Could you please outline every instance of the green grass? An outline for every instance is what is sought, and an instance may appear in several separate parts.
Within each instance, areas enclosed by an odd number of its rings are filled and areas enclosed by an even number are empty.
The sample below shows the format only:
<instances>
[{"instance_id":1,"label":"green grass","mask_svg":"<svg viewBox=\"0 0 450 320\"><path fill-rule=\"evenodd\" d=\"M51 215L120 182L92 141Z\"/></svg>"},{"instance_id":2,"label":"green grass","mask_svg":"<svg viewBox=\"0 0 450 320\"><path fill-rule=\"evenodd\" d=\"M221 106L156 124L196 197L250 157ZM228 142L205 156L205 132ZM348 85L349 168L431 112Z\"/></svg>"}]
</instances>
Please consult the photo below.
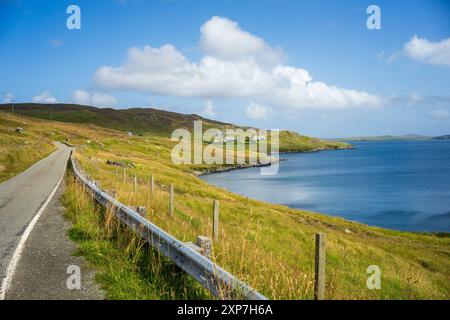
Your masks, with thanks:
<instances>
[{"instance_id":1,"label":"green grass","mask_svg":"<svg viewBox=\"0 0 450 320\"><path fill-rule=\"evenodd\" d=\"M329 141L325 140L301 135L295 132L289 131L280 131L280 152L309 152L325 150L346 149L351 147L348 143L336 141Z\"/></svg>"},{"instance_id":2,"label":"green grass","mask_svg":"<svg viewBox=\"0 0 450 320\"><path fill-rule=\"evenodd\" d=\"M7 180L23 171L38 161L44 158L56 149L50 139L41 134L37 134L33 131L33 127L29 125L26 121L21 120L11 117L5 116L0 117L0 182ZM25 133L19 133L14 130L18 127L25 129Z\"/></svg>"},{"instance_id":3,"label":"green grass","mask_svg":"<svg viewBox=\"0 0 450 320\"><path fill-rule=\"evenodd\" d=\"M67 187L63 198L63 202L66 208L66 216L72 223L72 227L69 232L69 237L79 245L76 254L85 257L89 263L97 269L96 279L105 293L107 299L211 299L210 294L189 276L178 268L167 259L162 256L115 219L110 212L97 206L70 174L67 177Z\"/></svg>"}]
</instances>

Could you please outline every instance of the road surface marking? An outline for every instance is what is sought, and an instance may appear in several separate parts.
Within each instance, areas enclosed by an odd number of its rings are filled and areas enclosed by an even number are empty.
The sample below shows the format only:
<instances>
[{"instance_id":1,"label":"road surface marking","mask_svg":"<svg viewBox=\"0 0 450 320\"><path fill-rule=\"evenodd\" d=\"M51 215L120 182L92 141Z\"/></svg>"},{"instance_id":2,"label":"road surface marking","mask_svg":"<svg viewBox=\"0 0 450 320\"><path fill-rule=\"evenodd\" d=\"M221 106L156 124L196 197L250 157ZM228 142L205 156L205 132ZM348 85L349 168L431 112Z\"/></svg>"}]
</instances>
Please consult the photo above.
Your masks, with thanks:
<instances>
[{"instance_id":1,"label":"road surface marking","mask_svg":"<svg viewBox=\"0 0 450 320\"><path fill-rule=\"evenodd\" d=\"M20 258L26 241L32 230L40 217L53 197L60 185L64 177L66 171L65 167L63 173L59 180L51 193L47 199L30 222L22 235L20 240L15 250L6 270L6 274L2 282L0 289L0 300L4 300L8 289Z\"/></svg>"}]
</instances>

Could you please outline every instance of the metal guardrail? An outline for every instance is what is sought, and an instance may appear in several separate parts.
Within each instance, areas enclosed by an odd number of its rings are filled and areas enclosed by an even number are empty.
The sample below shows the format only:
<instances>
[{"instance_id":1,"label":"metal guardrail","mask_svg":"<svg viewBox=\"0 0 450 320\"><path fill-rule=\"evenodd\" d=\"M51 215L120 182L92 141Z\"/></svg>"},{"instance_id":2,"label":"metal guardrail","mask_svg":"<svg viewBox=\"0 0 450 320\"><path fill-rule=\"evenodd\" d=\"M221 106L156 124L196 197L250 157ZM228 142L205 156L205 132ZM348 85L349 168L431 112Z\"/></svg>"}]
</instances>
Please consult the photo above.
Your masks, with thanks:
<instances>
[{"instance_id":1,"label":"metal guardrail","mask_svg":"<svg viewBox=\"0 0 450 320\"><path fill-rule=\"evenodd\" d=\"M251 300L268 300L265 296L261 294L247 284L243 282L204 256L190 248L185 244L138 214L138 213L129 208L100 189L83 175L76 161L71 153L70 159L73 170L77 179L83 183L92 193L97 202L104 206L109 206L114 209L116 215L120 220L131 228L151 245L168 258L184 271L190 275L203 286L218 298L225 299L237 298Z\"/></svg>"}]
</instances>

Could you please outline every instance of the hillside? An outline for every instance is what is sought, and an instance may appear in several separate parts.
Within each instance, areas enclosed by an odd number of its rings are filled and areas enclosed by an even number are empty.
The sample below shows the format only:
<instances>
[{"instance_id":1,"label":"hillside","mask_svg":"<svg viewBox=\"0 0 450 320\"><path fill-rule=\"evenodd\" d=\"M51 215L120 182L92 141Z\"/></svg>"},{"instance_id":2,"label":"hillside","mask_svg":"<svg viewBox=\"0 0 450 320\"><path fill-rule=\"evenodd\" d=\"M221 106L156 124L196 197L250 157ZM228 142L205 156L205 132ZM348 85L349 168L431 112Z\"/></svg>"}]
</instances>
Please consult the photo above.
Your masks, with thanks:
<instances>
[{"instance_id":1,"label":"hillside","mask_svg":"<svg viewBox=\"0 0 450 320\"><path fill-rule=\"evenodd\" d=\"M75 124L29 118L0 112L0 131L3 135L3 153L13 153L26 134L30 142L43 146L55 140L68 141L76 147L75 156L91 179L99 181L103 189L115 190L120 201L128 205L139 205L147 207L148 219L183 241L193 241L197 235L211 236L211 212L213 200L220 200L220 241L213 246L213 260L272 299L311 299L313 295L314 271L314 234L322 231L327 235L326 299L448 299L450 295L450 260L450 238L444 234L423 234L385 230L309 211L293 209L250 199L207 184L192 174L192 167L174 165L170 160L170 152L174 143L166 137L151 135L129 137L126 133L93 125ZM74 225L69 236L80 245L77 254L85 256L92 266L100 271L97 279L109 299L127 299L210 298L207 294L160 257L134 239L130 241L119 227L114 227L108 214L97 209L91 200L69 175L67 190L64 198L68 216ZM382 285L380 290L368 290L366 268L371 265L378 265L382 271ZM167 211L169 183L175 185L175 214L169 218ZM154 195L149 195L148 186L150 174L155 174L156 190ZM122 178L123 167L108 165L107 159L126 165L126 180ZM137 193L133 189L133 176L137 174ZM9 129L23 127L24 133ZM20 154L27 151L19 149Z\"/></svg>"},{"instance_id":2,"label":"hillside","mask_svg":"<svg viewBox=\"0 0 450 320\"><path fill-rule=\"evenodd\" d=\"M183 114L151 108L111 109L113 108L98 108L90 106L71 104L47 104L25 103L15 103L13 112L23 115L49 120L76 123L94 124L98 126L108 128L140 134L146 133L161 134L168 134L177 128L192 128L193 121L198 120L202 120L205 128L212 127L226 128L232 125L220 122L206 119L194 114ZM0 104L0 110L7 111L11 111L11 104Z\"/></svg>"},{"instance_id":3,"label":"hillside","mask_svg":"<svg viewBox=\"0 0 450 320\"><path fill-rule=\"evenodd\" d=\"M10 178L23 171L39 160L43 158L55 150L55 146L51 142L51 134L40 131L21 131L23 124L19 124L5 114L0 112L0 183Z\"/></svg>"},{"instance_id":4,"label":"hillside","mask_svg":"<svg viewBox=\"0 0 450 320\"><path fill-rule=\"evenodd\" d=\"M72 104L49 104L19 103L14 105L14 112L19 114L42 119L49 120L73 123L77 123L94 124L101 127L140 134L144 134L149 133L169 137L172 131L178 128L192 129L194 120L203 120L203 129L216 128L223 130L227 128L239 128L240 126L207 119L194 114L183 114L150 108L115 109L107 108L98 108L87 106ZM295 152L314 151L332 149L350 148L350 145L342 142L329 141L303 136L291 131L281 131L280 136L280 151ZM11 104L0 104L0 110L11 112Z\"/></svg>"}]
</instances>

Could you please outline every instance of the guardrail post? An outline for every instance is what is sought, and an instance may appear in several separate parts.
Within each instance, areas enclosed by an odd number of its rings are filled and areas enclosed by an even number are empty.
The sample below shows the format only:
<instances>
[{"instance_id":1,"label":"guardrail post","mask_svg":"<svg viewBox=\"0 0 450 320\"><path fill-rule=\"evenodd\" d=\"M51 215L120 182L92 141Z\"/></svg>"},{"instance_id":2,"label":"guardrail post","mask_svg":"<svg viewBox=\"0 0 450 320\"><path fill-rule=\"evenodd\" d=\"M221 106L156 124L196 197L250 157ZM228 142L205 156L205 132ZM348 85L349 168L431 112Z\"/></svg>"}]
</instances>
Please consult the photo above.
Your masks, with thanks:
<instances>
[{"instance_id":1,"label":"guardrail post","mask_svg":"<svg viewBox=\"0 0 450 320\"><path fill-rule=\"evenodd\" d=\"M141 216L145 218L147 213L147 211L146 207L140 206L133 206L135 207L130 207L134 210Z\"/></svg>"},{"instance_id":2,"label":"guardrail post","mask_svg":"<svg viewBox=\"0 0 450 320\"><path fill-rule=\"evenodd\" d=\"M211 246L211 241L208 237L204 236L197 236L196 241L196 245L200 247L201 248L201 252L205 257L210 258L212 245Z\"/></svg>"},{"instance_id":3,"label":"guardrail post","mask_svg":"<svg viewBox=\"0 0 450 320\"><path fill-rule=\"evenodd\" d=\"M213 203L213 237L214 241L218 241L219 237L219 204L218 200L214 200Z\"/></svg>"},{"instance_id":4,"label":"guardrail post","mask_svg":"<svg viewBox=\"0 0 450 320\"><path fill-rule=\"evenodd\" d=\"M134 178L134 193L138 192L137 191L137 176L135 173Z\"/></svg>"},{"instance_id":5,"label":"guardrail post","mask_svg":"<svg viewBox=\"0 0 450 320\"><path fill-rule=\"evenodd\" d=\"M315 300L323 300L325 292L325 274L326 252L326 238L325 234L321 233L317 233L315 240L315 277L314 296Z\"/></svg>"},{"instance_id":6,"label":"guardrail post","mask_svg":"<svg viewBox=\"0 0 450 320\"><path fill-rule=\"evenodd\" d=\"M170 192L169 207L169 211L170 215L173 215L174 211L174 187L172 182L170 185Z\"/></svg>"},{"instance_id":7,"label":"guardrail post","mask_svg":"<svg viewBox=\"0 0 450 320\"><path fill-rule=\"evenodd\" d=\"M114 190L105 190L105 193L114 198L116 198L116 191Z\"/></svg>"},{"instance_id":8,"label":"guardrail post","mask_svg":"<svg viewBox=\"0 0 450 320\"><path fill-rule=\"evenodd\" d=\"M152 174L150 178L150 194L153 195L154 191L154 175Z\"/></svg>"}]
</instances>

